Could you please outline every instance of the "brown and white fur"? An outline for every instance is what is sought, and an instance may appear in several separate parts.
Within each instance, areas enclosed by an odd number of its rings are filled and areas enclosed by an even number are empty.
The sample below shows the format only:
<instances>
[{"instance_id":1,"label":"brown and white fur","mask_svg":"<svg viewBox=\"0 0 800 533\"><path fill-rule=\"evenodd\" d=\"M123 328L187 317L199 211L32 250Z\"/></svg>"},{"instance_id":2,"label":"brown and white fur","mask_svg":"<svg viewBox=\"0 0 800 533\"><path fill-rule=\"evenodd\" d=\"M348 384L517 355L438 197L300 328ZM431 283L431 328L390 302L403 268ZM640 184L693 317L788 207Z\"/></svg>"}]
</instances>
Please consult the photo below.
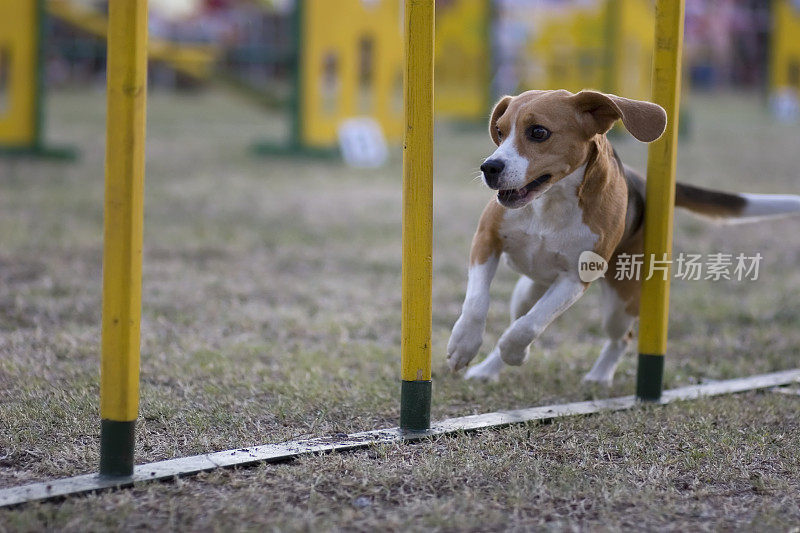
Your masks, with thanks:
<instances>
[{"instance_id":1,"label":"brown and white fur","mask_svg":"<svg viewBox=\"0 0 800 533\"><path fill-rule=\"evenodd\" d=\"M625 353L638 312L640 281L616 281L614 267L618 253L643 253L643 211L645 199L644 180L619 160L605 134L619 118L631 134L643 143L658 140L666 126L667 115L659 105L591 91L575 93L561 91L530 91L500 99L492 113L488 130L498 148L481 166L485 183L499 194L485 207L472 243L466 295L461 315L455 324L447 348L448 365L455 371L467 366L481 347L489 304L489 289L501 256L505 254L508 264L521 275L511 297L511 323L486 359L466 372L466 379L496 380L504 364L519 365L526 360L530 344L540 336L547 326L581 297L588 286L578 277L578 257L588 249L603 257L611 266L602 281L603 328L608 337L601 354L584 381L610 385L619 359ZM676 189L676 205L706 216L745 219L758 219L800 212L800 196L722 193L678 183Z\"/></svg>"}]
</instances>

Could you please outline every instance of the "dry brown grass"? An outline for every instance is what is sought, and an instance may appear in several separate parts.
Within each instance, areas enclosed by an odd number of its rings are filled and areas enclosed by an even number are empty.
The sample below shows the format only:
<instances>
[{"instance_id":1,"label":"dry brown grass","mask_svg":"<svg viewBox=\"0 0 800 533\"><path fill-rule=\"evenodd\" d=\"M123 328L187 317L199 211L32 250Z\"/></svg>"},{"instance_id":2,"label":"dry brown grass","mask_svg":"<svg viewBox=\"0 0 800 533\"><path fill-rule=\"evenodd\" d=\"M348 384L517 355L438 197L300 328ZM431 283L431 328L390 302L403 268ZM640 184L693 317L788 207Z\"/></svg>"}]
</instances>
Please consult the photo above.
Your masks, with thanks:
<instances>
[{"instance_id":1,"label":"dry brown grass","mask_svg":"<svg viewBox=\"0 0 800 533\"><path fill-rule=\"evenodd\" d=\"M398 417L400 233L399 159L380 171L353 171L335 162L251 159L244 150L254 138L278 135L283 124L216 93L187 98L155 93L150 106L142 353L142 399L137 462L328 433L394 426ZM218 473L116 493L0 512L0 530L95 530L141 527L200 530L431 529L447 530L564 529L786 529L800 522L798 398L752 395L447 438L411 446L388 446L351 454L304 458L292 464ZM52 103L52 139L77 144L85 155L76 165L0 161L0 487L93 471L96 465L103 126L102 94L57 94ZM527 366L506 372L499 384L466 383L446 371L443 349L463 296L467 247L480 210L490 195L474 177L482 156L491 150L483 129L467 130L439 125L437 139L434 310L434 418L632 392L635 373L632 357L624 362L611 391L585 389L578 381L591 365L602 341L595 289L544 334ZM706 378L725 378L797 366L800 239L793 220L722 228L679 214L675 251L761 253L765 256L759 282L675 282L666 386L672 387ZM753 97L726 95L693 99L693 135L680 146L679 180L734 190L798 193L797 127L771 122ZM514 276L504 267L495 284L484 354L503 330ZM644 147L622 139L617 145L626 161L642 167Z\"/></svg>"}]
</instances>

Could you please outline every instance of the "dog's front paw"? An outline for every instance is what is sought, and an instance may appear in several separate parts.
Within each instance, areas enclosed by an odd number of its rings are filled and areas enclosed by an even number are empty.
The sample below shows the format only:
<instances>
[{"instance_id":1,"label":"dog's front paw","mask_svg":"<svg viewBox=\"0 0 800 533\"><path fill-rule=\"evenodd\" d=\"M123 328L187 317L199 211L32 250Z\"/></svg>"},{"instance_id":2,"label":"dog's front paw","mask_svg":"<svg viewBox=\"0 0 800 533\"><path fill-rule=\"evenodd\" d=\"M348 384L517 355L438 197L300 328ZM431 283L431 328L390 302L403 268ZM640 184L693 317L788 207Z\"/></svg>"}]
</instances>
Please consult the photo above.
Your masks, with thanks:
<instances>
[{"instance_id":1,"label":"dog's front paw","mask_svg":"<svg viewBox=\"0 0 800 533\"><path fill-rule=\"evenodd\" d=\"M447 347L447 354L448 364L452 371L457 371L467 366L472 359L476 356L482 343L483 330L484 326L482 322L468 319L463 314L455 324L449 341Z\"/></svg>"},{"instance_id":2,"label":"dog's front paw","mask_svg":"<svg viewBox=\"0 0 800 533\"><path fill-rule=\"evenodd\" d=\"M496 355L496 352L492 352L484 361L467 369L464 379L485 382L495 382L499 381L500 370L502 369L503 363Z\"/></svg>"},{"instance_id":3,"label":"dog's front paw","mask_svg":"<svg viewBox=\"0 0 800 533\"><path fill-rule=\"evenodd\" d=\"M473 366L468 369L463 378L468 381L475 381L487 383L494 383L499 382L499 373L489 372L484 371L480 370L477 366Z\"/></svg>"},{"instance_id":4,"label":"dog's front paw","mask_svg":"<svg viewBox=\"0 0 800 533\"><path fill-rule=\"evenodd\" d=\"M518 366L523 364L528 356L530 344L535 340L535 335L520 328L512 326L502 335L498 342L498 347L502 361L511 366Z\"/></svg>"}]
</instances>

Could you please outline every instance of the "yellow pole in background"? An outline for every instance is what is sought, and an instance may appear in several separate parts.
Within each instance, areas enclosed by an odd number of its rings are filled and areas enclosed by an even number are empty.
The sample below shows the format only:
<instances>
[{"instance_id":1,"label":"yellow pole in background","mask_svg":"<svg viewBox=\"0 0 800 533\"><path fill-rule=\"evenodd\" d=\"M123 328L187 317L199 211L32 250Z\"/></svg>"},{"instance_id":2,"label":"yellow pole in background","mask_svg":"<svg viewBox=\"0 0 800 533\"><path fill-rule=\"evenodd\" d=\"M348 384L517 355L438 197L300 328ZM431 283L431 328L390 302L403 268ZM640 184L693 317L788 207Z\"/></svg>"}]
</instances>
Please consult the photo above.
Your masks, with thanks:
<instances>
[{"instance_id":1,"label":"yellow pole in background","mask_svg":"<svg viewBox=\"0 0 800 533\"><path fill-rule=\"evenodd\" d=\"M405 67L404 82L405 126L403 155L402 306L401 347L402 385L400 427L406 430L424 430L430 428L431 376L432 224L433 124L434 0L405 0Z\"/></svg>"},{"instance_id":2,"label":"yellow pole in background","mask_svg":"<svg viewBox=\"0 0 800 533\"><path fill-rule=\"evenodd\" d=\"M43 0L0 0L0 157L12 157L17 156L71 160L77 156L75 150L65 147L54 147L44 142L45 94L46 19Z\"/></svg>"},{"instance_id":3,"label":"yellow pole in background","mask_svg":"<svg viewBox=\"0 0 800 533\"><path fill-rule=\"evenodd\" d=\"M101 433L100 475L130 476L133 472L135 422L138 417L143 211L147 56L147 0L112 0L109 4L107 79L107 104L105 220L103 267L102 340L101 383L100 391Z\"/></svg>"},{"instance_id":4,"label":"yellow pole in background","mask_svg":"<svg viewBox=\"0 0 800 533\"><path fill-rule=\"evenodd\" d=\"M652 101L664 107L667 113L667 125L663 137L649 145L646 193L644 248L645 257L643 273L648 273L651 260L671 260L672 252L673 217L679 107L680 103L681 61L684 14L684 0L656 0L656 29L652 85L653 94ZM662 390L664 359L667 343L670 272L663 276L658 273L643 281L640 310L639 347L639 358L637 380L637 397L642 400L660 400Z\"/></svg>"}]
</instances>

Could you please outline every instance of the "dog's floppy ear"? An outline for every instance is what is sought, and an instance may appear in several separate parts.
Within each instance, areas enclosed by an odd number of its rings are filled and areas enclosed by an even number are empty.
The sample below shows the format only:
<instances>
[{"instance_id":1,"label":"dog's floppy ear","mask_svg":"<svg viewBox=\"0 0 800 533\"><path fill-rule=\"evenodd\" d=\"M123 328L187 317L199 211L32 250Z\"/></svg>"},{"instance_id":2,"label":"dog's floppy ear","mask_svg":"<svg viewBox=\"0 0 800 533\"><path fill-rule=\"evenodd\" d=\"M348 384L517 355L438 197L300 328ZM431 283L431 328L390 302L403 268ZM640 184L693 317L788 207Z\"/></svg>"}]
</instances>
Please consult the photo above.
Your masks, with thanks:
<instances>
[{"instance_id":1,"label":"dog's floppy ear","mask_svg":"<svg viewBox=\"0 0 800 533\"><path fill-rule=\"evenodd\" d=\"M500 99L493 109L489 123L489 129L490 135L494 143L499 146L501 143L497 133L497 122L507 109L513 97L507 95Z\"/></svg>"},{"instance_id":2,"label":"dog's floppy ear","mask_svg":"<svg viewBox=\"0 0 800 533\"><path fill-rule=\"evenodd\" d=\"M627 130L638 140L644 142L651 142L657 140L665 130L667 118L665 110L659 105L644 101L634 100L609 94L585 90L576 94L572 97L589 134L604 133L608 131L616 120L621 119Z\"/></svg>"}]
</instances>

